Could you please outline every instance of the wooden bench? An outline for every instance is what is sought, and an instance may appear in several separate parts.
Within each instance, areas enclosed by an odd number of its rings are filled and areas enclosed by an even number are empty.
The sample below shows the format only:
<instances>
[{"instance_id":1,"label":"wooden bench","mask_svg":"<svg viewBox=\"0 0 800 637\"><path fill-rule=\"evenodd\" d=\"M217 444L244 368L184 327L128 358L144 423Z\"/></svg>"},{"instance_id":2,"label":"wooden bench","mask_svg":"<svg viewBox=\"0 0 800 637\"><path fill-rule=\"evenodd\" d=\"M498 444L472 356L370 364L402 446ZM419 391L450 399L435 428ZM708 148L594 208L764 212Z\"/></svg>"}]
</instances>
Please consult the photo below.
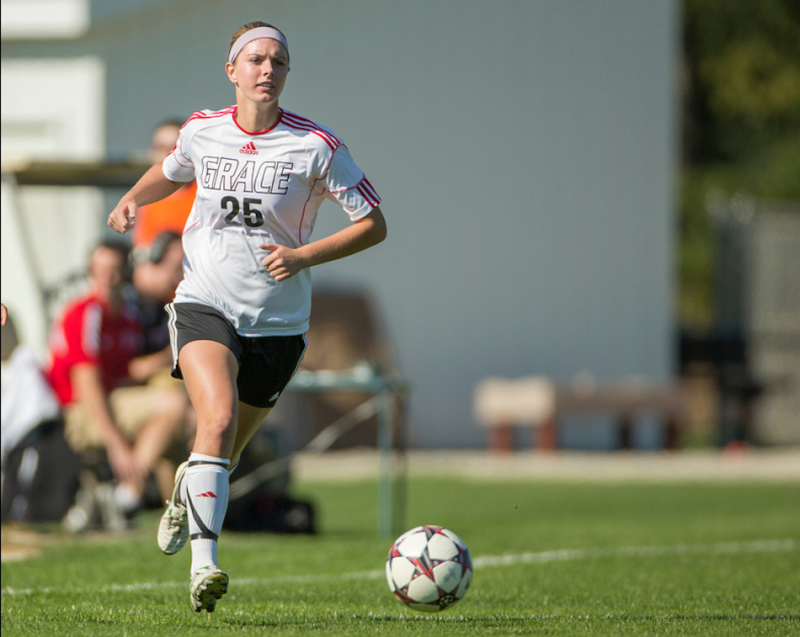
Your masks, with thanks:
<instances>
[{"instance_id":1,"label":"wooden bench","mask_svg":"<svg viewBox=\"0 0 800 637\"><path fill-rule=\"evenodd\" d=\"M561 386L543 377L535 376L516 379L488 378L477 385L474 396L474 413L479 423L488 429L488 448L493 451L506 452L514 449L514 429L520 427L532 427L532 446L544 450L558 449L558 429L560 420L566 416L581 415L610 415L615 419L619 432L619 449L631 449L631 428L639 415L654 415L662 419L666 428L664 448L673 449L677 447L679 430L685 418L686 400L683 390L678 384L657 384L638 379L613 383L598 384L589 379Z\"/></svg>"}]
</instances>

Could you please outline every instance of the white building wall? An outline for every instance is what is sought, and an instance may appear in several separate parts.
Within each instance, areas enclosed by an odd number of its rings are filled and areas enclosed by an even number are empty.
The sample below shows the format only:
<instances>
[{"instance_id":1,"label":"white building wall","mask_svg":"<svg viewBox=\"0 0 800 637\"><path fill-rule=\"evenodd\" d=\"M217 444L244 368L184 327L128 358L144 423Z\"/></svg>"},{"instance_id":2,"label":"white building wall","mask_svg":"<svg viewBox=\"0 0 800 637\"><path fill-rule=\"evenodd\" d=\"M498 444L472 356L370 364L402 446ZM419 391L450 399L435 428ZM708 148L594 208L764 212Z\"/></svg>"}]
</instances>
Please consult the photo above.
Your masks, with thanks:
<instances>
[{"instance_id":1,"label":"white building wall","mask_svg":"<svg viewBox=\"0 0 800 637\"><path fill-rule=\"evenodd\" d=\"M112 156L146 147L152 125L164 118L202 108L221 108L233 102L233 90L222 70L231 32L246 21L259 18L278 24L288 35L293 65L281 105L327 125L343 138L382 196L389 225L389 241L368 253L315 269L315 285L361 285L373 294L398 354L401 369L413 385L411 412L417 445L480 446L486 437L471 415L472 389L486 375L544 374L566 381L583 369L606 381L637 374L662 381L672 374L672 296L678 3L631 0L511 0L500 2L449 0L341 0L334 2L172 0L123 16L98 20L82 50L101 52L108 65L108 148ZM566 433L572 445L598 447L614 444L609 430L575 428ZM345 223L334 206L322 208L318 236Z\"/></svg>"},{"instance_id":2,"label":"white building wall","mask_svg":"<svg viewBox=\"0 0 800 637\"><path fill-rule=\"evenodd\" d=\"M2 300L9 308L20 339L41 358L45 358L48 324L42 311L43 287L54 284L65 274L84 270L90 247L102 236L102 228L98 223L103 201L100 192L91 188L14 187L13 182L4 176L2 188L2 251ZM71 58L5 59L2 64L2 153L4 165L33 160L53 161L63 159L97 160L104 156L105 138L105 70L103 61L96 56Z\"/></svg>"}]
</instances>

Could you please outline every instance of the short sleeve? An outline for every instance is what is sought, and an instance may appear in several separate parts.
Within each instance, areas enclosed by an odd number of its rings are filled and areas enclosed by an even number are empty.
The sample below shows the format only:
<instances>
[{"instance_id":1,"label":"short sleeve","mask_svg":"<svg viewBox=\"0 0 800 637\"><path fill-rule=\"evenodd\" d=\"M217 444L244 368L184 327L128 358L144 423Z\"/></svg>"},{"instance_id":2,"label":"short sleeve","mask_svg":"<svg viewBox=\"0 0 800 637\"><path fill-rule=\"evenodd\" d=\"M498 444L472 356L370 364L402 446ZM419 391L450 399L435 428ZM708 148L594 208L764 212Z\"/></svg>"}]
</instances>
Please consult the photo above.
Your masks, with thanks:
<instances>
[{"instance_id":1,"label":"short sleeve","mask_svg":"<svg viewBox=\"0 0 800 637\"><path fill-rule=\"evenodd\" d=\"M176 182L189 182L195 179L194 164L190 157L190 144L185 128L182 129L175 147L165 158L162 163L162 170L164 175L169 181Z\"/></svg>"},{"instance_id":2,"label":"short sleeve","mask_svg":"<svg viewBox=\"0 0 800 637\"><path fill-rule=\"evenodd\" d=\"M324 178L326 197L338 203L353 221L363 218L379 205L381 199L364 174L355 163L345 145L339 145L332 156L330 166Z\"/></svg>"}]
</instances>

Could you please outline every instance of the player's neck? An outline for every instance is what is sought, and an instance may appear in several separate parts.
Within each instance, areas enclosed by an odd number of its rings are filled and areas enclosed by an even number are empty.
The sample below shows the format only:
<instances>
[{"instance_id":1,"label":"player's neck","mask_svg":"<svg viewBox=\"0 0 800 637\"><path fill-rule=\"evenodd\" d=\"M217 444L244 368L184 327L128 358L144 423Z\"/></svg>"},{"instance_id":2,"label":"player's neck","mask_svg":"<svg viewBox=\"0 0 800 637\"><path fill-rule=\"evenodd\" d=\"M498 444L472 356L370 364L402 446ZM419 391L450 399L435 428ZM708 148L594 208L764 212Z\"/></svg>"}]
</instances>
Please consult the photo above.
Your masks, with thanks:
<instances>
[{"instance_id":1,"label":"player's neck","mask_svg":"<svg viewBox=\"0 0 800 637\"><path fill-rule=\"evenodd\" d=\"M246 101L238 104L235 116L237 124L243 129L250 133L259 133L270 129L276 124L279 118L279 110L277 102L259 108L254 104Z\"/></svg>"}]
</instances>

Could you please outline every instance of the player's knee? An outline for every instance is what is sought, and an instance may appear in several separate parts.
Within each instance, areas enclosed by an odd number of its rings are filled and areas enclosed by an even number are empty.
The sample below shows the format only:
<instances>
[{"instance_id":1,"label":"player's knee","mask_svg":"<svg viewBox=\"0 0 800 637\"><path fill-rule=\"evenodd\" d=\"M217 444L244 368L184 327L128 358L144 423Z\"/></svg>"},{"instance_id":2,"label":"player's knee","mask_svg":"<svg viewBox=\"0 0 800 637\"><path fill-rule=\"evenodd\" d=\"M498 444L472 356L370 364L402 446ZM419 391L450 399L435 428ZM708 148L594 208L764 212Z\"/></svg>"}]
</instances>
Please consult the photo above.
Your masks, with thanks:
<instances>
[{"instance_id":1,"label":"player's knee","mask_svg":"<svg viewBox=\"0 0 800 637\"><path fill-rule=\"evenodd\" d=\"M203 412L197 414L198 418L197 423L198 431L202 430L210 435L224 437L227 435L232 435L236 428L236 411L233 406L221 405L214 405L213 407L203 410Z\"/></svg>"}]
</instances>

